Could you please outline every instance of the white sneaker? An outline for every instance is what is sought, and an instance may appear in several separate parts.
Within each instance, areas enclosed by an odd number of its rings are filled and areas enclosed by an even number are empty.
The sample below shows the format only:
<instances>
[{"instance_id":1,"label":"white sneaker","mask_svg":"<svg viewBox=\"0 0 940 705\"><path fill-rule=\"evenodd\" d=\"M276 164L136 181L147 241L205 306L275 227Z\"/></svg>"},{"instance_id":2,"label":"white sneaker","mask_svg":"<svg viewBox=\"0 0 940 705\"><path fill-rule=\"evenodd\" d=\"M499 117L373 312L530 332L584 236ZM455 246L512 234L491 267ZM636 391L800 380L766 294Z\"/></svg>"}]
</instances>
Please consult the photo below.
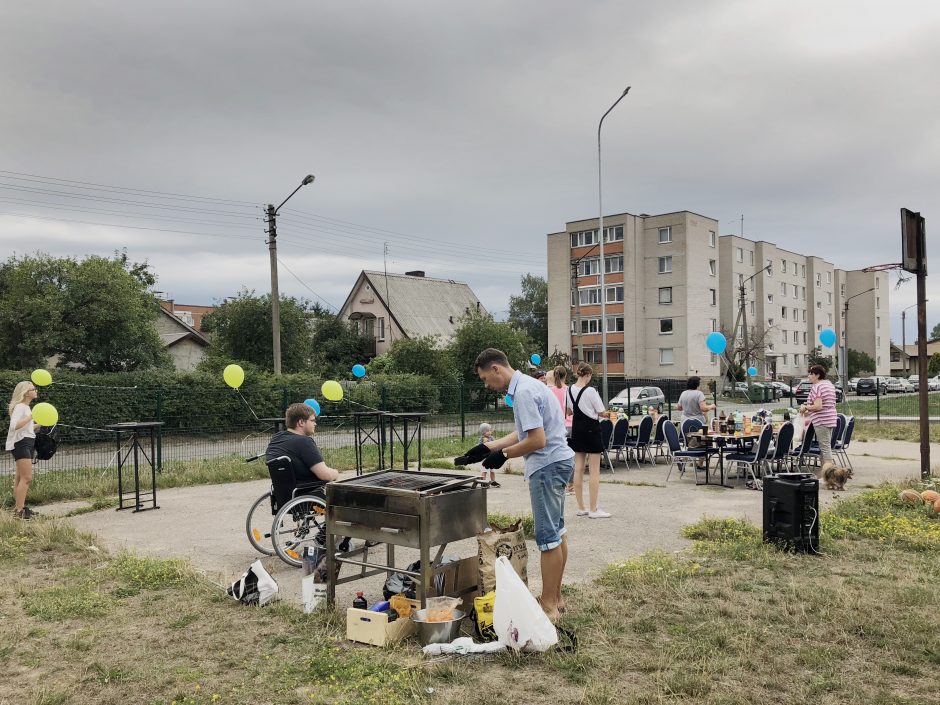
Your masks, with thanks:
<instances>
[{"instance_id":1,"label":"white sneaker","mask_svg":"<svg viewBox=\"0 0 940 705\"><path fill-rule=\"evenodd\" d=\"M587 512L588 517L592 519L609 518L613 515L599 508L597 511Z\"/></svg>"},{"instance_id":2,"label":"white sneaker","mask_svg":"<svg viewBox=\"0 0 940 705\"><path fill-rule=\"evenodd\" d=\"M576 515L579 516L586 516L590 514L589 510L584 509L586 510L577 510Z\"/></svg>"}]
</instances>

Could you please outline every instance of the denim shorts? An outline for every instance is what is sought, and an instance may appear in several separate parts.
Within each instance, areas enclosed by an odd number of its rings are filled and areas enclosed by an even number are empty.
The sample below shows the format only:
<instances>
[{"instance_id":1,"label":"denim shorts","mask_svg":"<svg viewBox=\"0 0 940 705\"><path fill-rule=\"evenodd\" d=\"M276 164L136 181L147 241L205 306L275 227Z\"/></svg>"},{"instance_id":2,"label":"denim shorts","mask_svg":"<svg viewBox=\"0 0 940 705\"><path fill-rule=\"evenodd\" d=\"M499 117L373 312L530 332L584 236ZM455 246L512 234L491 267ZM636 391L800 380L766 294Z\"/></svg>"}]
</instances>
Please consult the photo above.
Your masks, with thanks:
<instances>
[{"instance_id":1,"label":"denim shorts","mask_svg":"<svg viewBox=\"0 0 940 705\"><path fill-rule=\"evenodd\" d=\"M571 458L552 463L536 471L528 479L530 497L535 526L535 540L540 551L549 551L561 545L561 538L566 532L564 517L565 490L572 478L575 461Z\"/></svg>"}]
</instances>

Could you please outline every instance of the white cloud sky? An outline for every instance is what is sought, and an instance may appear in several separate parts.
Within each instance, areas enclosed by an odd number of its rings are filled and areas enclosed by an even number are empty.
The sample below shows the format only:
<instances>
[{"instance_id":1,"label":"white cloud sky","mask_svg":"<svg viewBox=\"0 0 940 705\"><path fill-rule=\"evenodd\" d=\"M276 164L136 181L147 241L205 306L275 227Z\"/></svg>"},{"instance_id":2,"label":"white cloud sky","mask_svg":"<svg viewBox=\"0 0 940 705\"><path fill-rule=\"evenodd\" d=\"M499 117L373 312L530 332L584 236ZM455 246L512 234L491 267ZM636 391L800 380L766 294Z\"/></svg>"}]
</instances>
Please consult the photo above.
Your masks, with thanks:
<instances>
[{"instance_id":1,"label":"white cloud sky","mask_svg":"<svg viewBox=\"0 0 940 705\"><path fill-rule=\"evenodd\" d=\"M330 4L290 1L267 7L241 0L71 3L59 2L7 4L0 17L2 155L0 168L0 242L6 251L82 255L126 247L132 259L151 261L160 277L159 288L188 303L211 303L246 287L266 291L270 280L260 204L281 199L310 171L318 180L294 197L279 224L281 258L309 289L281 270L282 291L341 303L361 268L381 268L384 243L388 242L390 271L415 270L468 281L490 310L504 311L524 272L545 273L545 235L596 212L596 128L599 117L627 84L633 90L604 124L605 203L609 212L653 213L687 209L717 218L724 233L736 232L743 212L746 236L825 258L843 269L899 261L899 207L920 209L930 222L940 187L940 100L934 86L939 57L940 4L929 2L618 2L568 3L555 0L461 4L428 2ZM23 181L11 172L226 200L162 200L155 195L89 191L97 200L66 199L67 185ZM900 309L914 301L913 281L891 296L894 338L900 340ZM940 283L930 288L930 325L940 320ZM151 230L109 227L88 223L130 224Z\"/></svg>"}]
</instances>

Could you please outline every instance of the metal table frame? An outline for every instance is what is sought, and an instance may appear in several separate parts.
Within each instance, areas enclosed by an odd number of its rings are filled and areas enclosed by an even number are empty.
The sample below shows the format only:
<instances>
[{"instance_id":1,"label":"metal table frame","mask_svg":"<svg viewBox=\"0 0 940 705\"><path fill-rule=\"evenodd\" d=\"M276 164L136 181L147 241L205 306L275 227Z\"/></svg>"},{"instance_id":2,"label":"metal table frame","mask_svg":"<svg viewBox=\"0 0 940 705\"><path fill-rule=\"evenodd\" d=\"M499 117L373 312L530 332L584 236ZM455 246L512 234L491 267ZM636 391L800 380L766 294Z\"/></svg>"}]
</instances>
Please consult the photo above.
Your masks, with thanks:
<instances>
[{"instance_id":1,"label":"metal table frame","mask_svg":"<svg viewBox=\"0 0 940 705\"><path fill-rule=\"evenodd\" d=\"M354 421L356 464L356 475L361 475L365 472L363 447L368 441L376 445L378 449L378 465L376 470L385 470L385 458L386 438L384 420L385 412L377 411L368 412L353 412L351 415Z\"/></svg>"},{"instance_id":2,"label":"metal table frame","mask_svg":"<svg viewBox=\"0 0 940 705\"><path fill-rule=\"evenodd\" d=\"M424 417L430 415L425 412L403 412L399 413L385 412L384 417L388 424L387 443L390 453L390 460L389 467L395 467L394 452L394 446L396 439L403 444L403 470L409 470L409 450L413 441L417 437L417 470L420 471L422 466L422 426ZM400 418L402 422L402 432L398 433L397 422ZM415 425L412 431L409 435L409 421Z\"/></svg>"},{"instance_id":3,"label":"metal table frame","mask_svg":"<svg viewBox=\"0 0 940 705\"><path fill-rule=\"evenodd\" d=\"M156 433L164 424L160 422L126 422L108 425L107 429L115 432L117 451L117 461L119 500L119 506L116 511L133 508L134 513L160 508L157 502L156 473ZM124 492L124 468L131 454L133 454L134 482L134 503L125 505L125 499L130 501L130 492ZM141 492L140 480L141 462L141 455L150 468L151 482L150 491ZM122 451L122 433L131 433L131 442L126 451ZM149 435L150 445L149 456L140 439L145 433ZM145 507L143 501L149 498L151 502L151 507Z\"/></svg>"}]
</instances>

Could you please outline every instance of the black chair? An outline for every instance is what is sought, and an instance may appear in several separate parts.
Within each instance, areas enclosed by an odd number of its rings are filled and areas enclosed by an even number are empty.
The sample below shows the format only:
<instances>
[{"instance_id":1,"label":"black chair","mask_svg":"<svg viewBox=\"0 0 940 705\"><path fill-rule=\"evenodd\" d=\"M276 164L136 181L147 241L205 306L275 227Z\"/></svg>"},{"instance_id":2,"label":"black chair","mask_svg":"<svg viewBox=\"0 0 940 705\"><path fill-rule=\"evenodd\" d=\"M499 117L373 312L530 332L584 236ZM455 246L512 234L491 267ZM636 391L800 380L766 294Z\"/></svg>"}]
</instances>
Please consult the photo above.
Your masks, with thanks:
<instances>
[{"instance_id":1,"label":"black chair","mask_svg":"<svg viewBox=\"0 0 940 705\"><path fill-rule=\"evenodd\" d=\"M639 425L636 438L628 439L624 445L625 449L633 452L634 459L639 470L640 464L640 458L649 455L649 452L653 427L653 419L649 416L644 416ZM629 465L629 456L626 463Z\"/></svg>"},{"instance_id":2,"label":"black chair","mask_svg":"<svg viewBox=\"0 0 940 705\"><path fill-rule=\"evenodd\" d=\"M789 453L789 457L791 470L796 466L802 467L806 465L805 458L809 457L809 451L815 438L815 431L812 424L808 424L805 429L801 443L799 447Z\"/></svg>"},{"instance_id":3,"label":"black chair","mask_svg":"<svg viewBox=\"0 0 940 705\"><path fill-rule=\"evenodd\" d=\"M795 430L792 422L787 421L781 425L776 438L772 453L767 458L767 463L773 463L777 472L779 472L783 463L788 462Z\"/></svg>"},{"instance_id":4,"label":"black chair","mask_svg":"<svg viewBox=\"0 0 940 705\"><path fill-rule=\"evenodd\" d=\"M665 442L665 437L663 428L665 423L671 421L664 415L660 415L657 421L653 439L650 444L651 448L655 450L655 457L662 456L665 452L664 448Z\"/></svg>"},{"instance_id":5,"label":"black chair","mask_svg":"<svg viewBox=\"0 0 940 705\"><path fill-rule=\"evenodd\" d=\"M833 454L842 459L845 465L854 470L850 459L846 452L849 446L854 431L855 423L855 419L853 415L847 419L845 430L841 438L837 441L833 440Z\"/></svg>"},{"instance_id":6,"label":"black chair","mask_svg":"<svg viewBox=\"0 0 940 705\"><path fill-rule=\"evenodd\" d=\"M614 469L610 459L608 451L611 447L614 424L607 418L600 420L600 429L602 438L603 450L603 457L608 467L613 474Z\"/></svg>"},{"instance_id":7,"label":"black chair","mask_svg":"<svg viewBox=\"0 0 940 705\"><path fill-rule=\"evenodd\" d=\"M773 430L770 424L764 426L758 439L751 452L731 453L725 455L725 460L733 462L739 465L744 465L756 488L762 489L762 483L758 476L760 471L755 472L755 468L760 468L770 455L770 444L773 437Z\"/></svg>"},{"instance_id":8,"label":"black chair","mask_svg":"<svg viewBox=\"0 0 940 705\"><path fill-rule=\"evenodd\" d=\"M685 471L684 467L685 461L689 461L693 462L700 459L704 459L706 463L706 478L707 476L708 463L712 454L709 450L704 448L700 449L682 450L679 440L679 434L673 423L668 423L663 427L669 461L669 469L666 480L668 482L674 463L679 465L680 478L684 475Z\"/></svg>"},{"instance_id":9,"label":"black chair","mask_svg":"<svg viewBox=\"0 0 940 705\"><path fill-rule=\"evenodd\" d=\"M613 426L613 433L610 444L609 449L615 452L615 458L619 459L622 453L624 453L625 446L629 432L629 421L621 417ZM627 463L625 457L623 462Z\"/></svg>"},{"instance_id":10,"label":"black chair","mask_svg":"<svg viewBox=\"0 0 940 705\"><path fill-rule=\"evenodd\" d=\"M702 429L704 425L698 419L687 419L681 422L681 440L683 447L688 448L687 435L698 431Z\"/></svg>"}]
</instances>

